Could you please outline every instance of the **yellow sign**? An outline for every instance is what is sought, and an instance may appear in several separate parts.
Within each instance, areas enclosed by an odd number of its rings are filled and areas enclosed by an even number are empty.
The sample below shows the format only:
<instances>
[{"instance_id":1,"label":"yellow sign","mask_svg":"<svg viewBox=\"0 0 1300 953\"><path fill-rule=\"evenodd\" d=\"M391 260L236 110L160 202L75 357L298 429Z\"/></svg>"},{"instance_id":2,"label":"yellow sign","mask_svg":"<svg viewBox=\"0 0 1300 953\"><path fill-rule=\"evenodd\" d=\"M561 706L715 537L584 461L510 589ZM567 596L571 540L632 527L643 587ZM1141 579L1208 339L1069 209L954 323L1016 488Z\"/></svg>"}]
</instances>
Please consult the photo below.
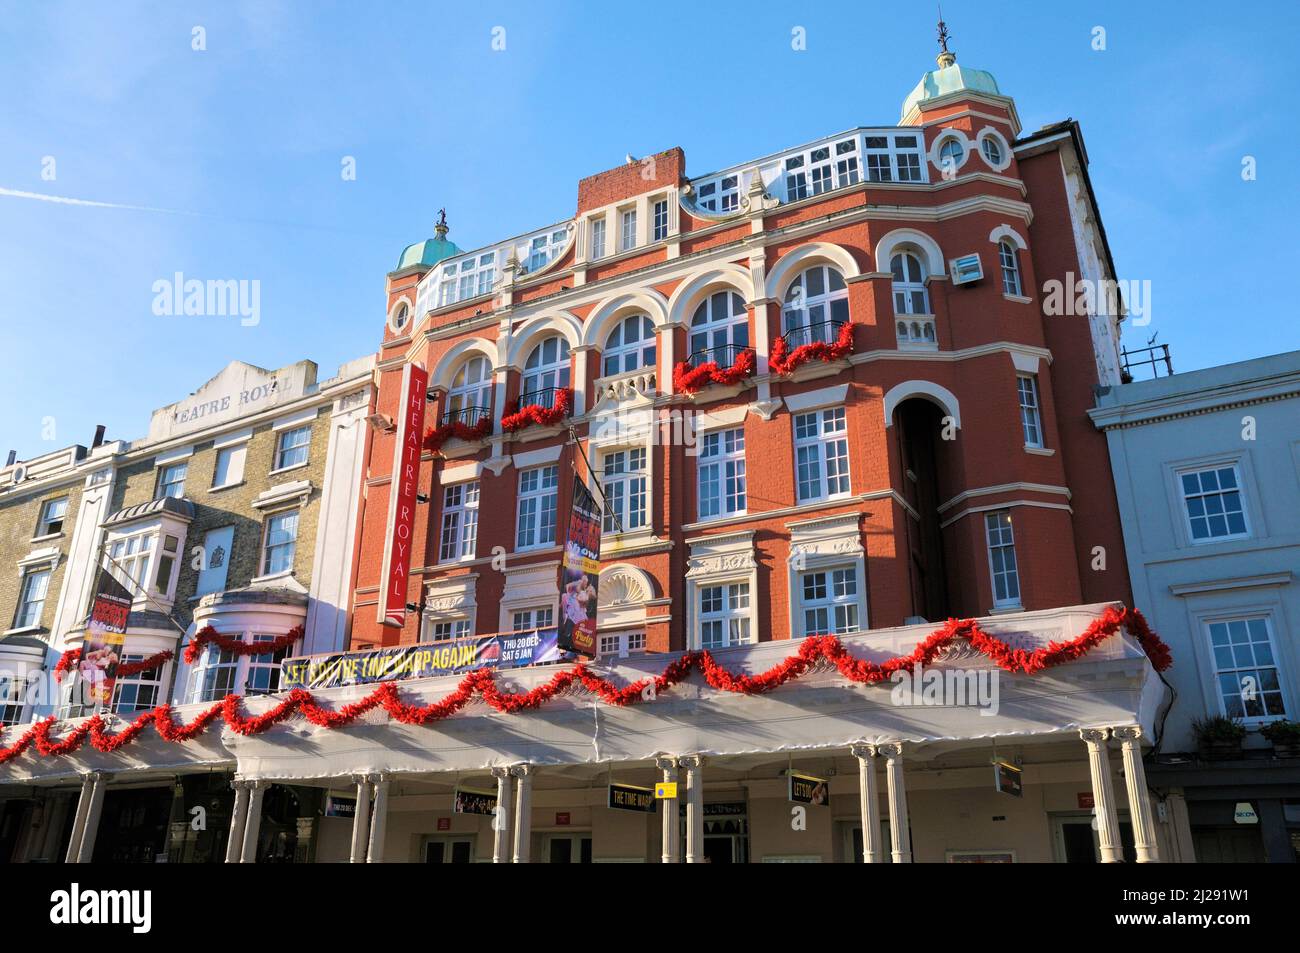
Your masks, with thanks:
<instances>
[{"instance_id":1,"label":"yellow sign","mask_svg":"<svg viewBox=\"0 0 1300 953\"><path fill-rule=\"evenodd\" d=\"M677 784L674 782L660 782L655 785L655 795L656 799L675 799L677 796Z\"/></svg>"}]
</instances>

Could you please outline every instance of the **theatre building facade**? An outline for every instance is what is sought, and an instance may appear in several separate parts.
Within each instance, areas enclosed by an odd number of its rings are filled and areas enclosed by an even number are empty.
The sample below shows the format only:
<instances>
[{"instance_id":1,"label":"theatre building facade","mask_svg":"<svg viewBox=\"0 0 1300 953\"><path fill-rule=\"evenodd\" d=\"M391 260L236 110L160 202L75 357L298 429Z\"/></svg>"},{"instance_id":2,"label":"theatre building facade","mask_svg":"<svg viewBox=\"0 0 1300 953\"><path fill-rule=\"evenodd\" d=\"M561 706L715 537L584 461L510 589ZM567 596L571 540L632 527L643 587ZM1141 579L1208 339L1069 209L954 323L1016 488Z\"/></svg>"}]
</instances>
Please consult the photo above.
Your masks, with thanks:
<instances>
[{"instance_id":1,"label":"theatre building facade","mask_svg":"<svg viewBox=\"0 0 1300 953\"><path fill-rule=\"evenodd\" d=\"M1150 798L1142 767L1165 696L1163 646L1134 614L1105 439L1088 418L1096 387L1119 384L1118 314L1051 315L1048 290L1115 278L1078 125L1068 121L1024 135L1014 103L988 73L963 67L946 51L905 100L897 126L861 127L701 176L676 148L580 180L570 219L472 251L455 246L444 219L433 238L408 247L390 275L359 489L347 654L285 670L345 673L291 692L241 699L190 740L170 742L152 728L108 754L90 743L51 758L32 747L0 767L6 779L176 773L177 753L236 780L225 859L268 859L266 804L288 792L316 791L307 859L367 861L1007 862L1181 859L1170 813ZM560 585L571 516L588 493L600 506L600 556L592 578ZM578 664L549 640L556 627L594 616L594 656ZM380 680L375 665L405 647L419 677ZM189 724L204 708L184 706L166 724Z\"/></svg>"}]
</instances>

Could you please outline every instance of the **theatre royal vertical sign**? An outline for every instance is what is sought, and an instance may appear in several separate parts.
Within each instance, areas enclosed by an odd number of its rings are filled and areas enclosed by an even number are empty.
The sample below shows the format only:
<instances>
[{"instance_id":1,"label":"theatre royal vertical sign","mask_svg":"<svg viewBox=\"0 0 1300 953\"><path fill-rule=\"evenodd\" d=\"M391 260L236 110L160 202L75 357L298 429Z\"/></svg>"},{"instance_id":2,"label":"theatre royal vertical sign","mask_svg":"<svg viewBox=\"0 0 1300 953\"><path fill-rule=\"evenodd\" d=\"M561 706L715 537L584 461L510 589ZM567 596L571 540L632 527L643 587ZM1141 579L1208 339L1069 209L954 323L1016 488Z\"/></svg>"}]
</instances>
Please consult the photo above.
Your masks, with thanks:
<instances>
[{"instance_id":1,"label":"theatre royal vertical sign","mask_svg":"<svg viewBox=\"0 0 1300 953\"><path fill-rule=\"evenodd\" d=\"M379 623L400 628L405 622L412 542L427 390L427 370L419 363L407 363L403 369L401 399L396 430L389 507L381 577L384 581L383 597L379 605Z\"/></svg>"}]
</instances>

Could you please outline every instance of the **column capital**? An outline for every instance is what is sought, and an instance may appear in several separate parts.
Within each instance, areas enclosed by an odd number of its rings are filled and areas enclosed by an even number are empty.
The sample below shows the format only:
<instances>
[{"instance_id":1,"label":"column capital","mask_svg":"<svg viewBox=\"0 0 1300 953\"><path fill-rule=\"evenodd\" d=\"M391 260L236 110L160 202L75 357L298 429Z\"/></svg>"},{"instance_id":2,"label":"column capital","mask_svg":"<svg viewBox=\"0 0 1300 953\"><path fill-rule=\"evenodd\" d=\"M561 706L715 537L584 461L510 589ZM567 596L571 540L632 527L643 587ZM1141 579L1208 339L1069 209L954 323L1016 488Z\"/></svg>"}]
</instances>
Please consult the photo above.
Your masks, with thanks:
<instances>
[{"instance_id":1,"label":"column capital","mask_svg":"<svg viewBox=\"0 0 1300 953\"><path fill-rule=\"evenodd\" d=\"M880 752L879 746L863 742L853 744L850 749L852 754L857 758L861 760L865 760L877 757Z\"/></svg>"},{"instance_id":2,"label":"column capital","mask_svg":"<svg viewBox=\"0 0 1300 953\"><path fill-rule=\"evenodd\" d=\"M894 742L887 742L876 746L879 753L884 755L889 760L897 760L901 759L904 753L903 741L896 741Z\"/></svg>"},{"instance_id":3,"label":"column capital","mask_svg":"<svg viewBox=\"0 0 1300 953\"><path fill-rule=\"evenodd\" d=\"M511 775L521 778L528 777L536 773L535 765L525 762L510 766L509 770Z\"/></svg>"},{"instance_id":4,"label":"column capital","mask_svg":"<svg viewBox=\"0 0 1300 953\"><path fill-rule=\"evenodd\" d=\"M493 777L499 779L509 778L511 775L511 768L508 766L493 766L490 770Z\"/></svg>"},{"instance_id":5,"label":"column capital","mask_svg":"<svg viewBox=\"0 0 1300 953\"><path fill-rule=\"evenodd\" d=\"M1112 729L1112 736L1125 745L1131 745L1136 743L1146 735L1140 726L1134 725L1132 726L1123 726Z\"/></svg>"},{"instance_id":6,"label":"column capital","mask_svg":"<svg viewBox=\"0 0 1300 953\"><path fill-rule=\"evenodd\" d=\"M677 758L672 756L660 756L655 759L656 768L665 771L673 771L677 769L679 763Z\"/></svg>"},{"instance_id":7,"label":"column capital","mask_svg":"<svg viewBox=\"0 0 1300 953\"><path fill-rule=\"evenodd\" d=\"M690 770L698 770L703 766L704 760L702 756L698 754L683 755L677 759L680 767Z\"/></svg>"},{"instance_id":8,"label":"column capital","mask_svg":"<svg viewBox=\"0 0 1300 953\"><path fill-rule=\"evenodd\" d=\"M1110 728L1088 728L1079 730L1079 734L1081 739L1090 746L1100 746L1105 744L1110 734Z\"/></svg>"},{"instance_id":9,"label":"column capital","mask_svg":"<svg viewBox=\"0 0 1300 953\"><path fill-rule=\"evenodd\" d=\"M83 773L82 777L83 781L89 781L94 783L107 782L112 780L112 774L108 772L97 770L94 770Z\"/></svg>"}]
</instances>

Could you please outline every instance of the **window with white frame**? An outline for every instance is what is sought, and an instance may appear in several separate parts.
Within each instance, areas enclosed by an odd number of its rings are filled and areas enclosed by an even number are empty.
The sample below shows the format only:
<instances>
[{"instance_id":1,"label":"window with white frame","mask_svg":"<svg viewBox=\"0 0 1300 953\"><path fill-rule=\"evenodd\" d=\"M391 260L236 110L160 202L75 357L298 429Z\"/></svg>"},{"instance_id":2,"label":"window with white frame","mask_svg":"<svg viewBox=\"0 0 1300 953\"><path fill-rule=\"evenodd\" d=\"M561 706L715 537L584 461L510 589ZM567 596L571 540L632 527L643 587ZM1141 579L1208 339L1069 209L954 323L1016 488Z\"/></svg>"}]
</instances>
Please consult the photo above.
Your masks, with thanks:
<instances>
[{"instance_id":1,"label":"window with white frame","mask_svg":"<svg viewBox=\"0 0 1300 953\"><path fill-rule=\"evenodd\" d=\"M1287 714L1281 687L1278 665L1271 636L1269 619L1264 616L1247 616L1239 618L1211 621L1207 626L1214 662L1216 683L1224 714L1231 718L1256 721L1284 718Z\"/></svg>"},{"instance_id":2,"label":"window with white frame","mask_svg":"<svg viewBox=\"0 0 1300 953\"><path fill-rule=\"evenodd\" d=\"M1249 531L1242 497L1240 474L1235 464L1227 464L1179 472L1178 476L1184 499L1184 505L1191 539L1194 543L1247 537Z\"/></svg>"},{"instance_id":3,"label":"window with white frame","mask_svg":"<svg viewBox=\"0 0 1300 953\"><path fill-rule=\"evenodd\" d=\"M893 255L891 259L892 288L894 300L894 310L897 315L930 314L930 304L925 279L925 273L919 256L910 251L902 251Z\"/></svg>"},{"instance_id":4,"label":"window with white frame","mask_svg":"<svg viewBox=\"0 0 1300 953\"><path fill-rule=\"evenodd\" d=\"M836 339L842 326L849 321L848 294L846 284L839 270L830 265L817 265L803 271L787 289L782 313L783 331L790 349L815 342L830 343Z\"/></svg>"},{"instance_id":5,"label":"window with white frame","mask_svg":"<svg viewBox=\"0 0 1300 953\"><path fill-rule=\"evenodd\" d=\"M607 337L602 355L604 376L611 376L640 369L644 367L654 367L656 359L656 338L653 325L648 315L635 314L620 320Z\"/></svg>"},{"instance_id":6,"label":"window with white frame","mask_svg":"<svg viewBox=\"0 0 1300 953\"><path fill-rule=\"evenodd\" d=\"M646 646L646 636L644 631L639 632L605 633L599 635L597 647L597 658L626 658L631 654L644 651Z\"/></svg>"},{"instance_id":7,"label":"window with white frame","mask_svg":"<svg viewBox=\"0 0 1300 953\"><path fill-rule=\"evenodd\" d=\"M149 581L149 571L151 566L156 537L156 529L112 539L108 544L109 570L127 589L136 599L143 598L143 592Z\"/></svg>"},{"instance_id":8,"label":"window with white frame","mask_svg":"<svg viewBox=\"0 0 1300 953\"><path fill-rule=\"evenodd\" d=\"M859 169L856 156L857 146L856 137L833 144L823 144L784 158L783 169L787 201L794 201L821 194L856 183L859 178Z\"/></svg>"},{"instance_id":9,"label":"window with white frame","mask_svg":"<svg viewBox=\"0 0 1300 953\"><path fill-rule=\"evenodd\" d=\"M652 212L652 241L662 241L668 237L669 229L669 205L667 199L662 199L654 201Z\"/></svg>"},{"instance_id":10,"label":"window with white frame","mask_svg":"<svg viewBox=\"0 0 1300 953\"><path fill-rule=\"evenodd\" d=\"M41 507L36 535L39 537L57 534L62 532L67 513L69 499L65 496L46 500Z\"/></svg>"},{"instance_id":11,"label":"window with white frame","mask_svg":"<svg viewBox=\"0 0 1300 953\"><path fill-rule=\"evenodd\" d=\"M179 555L179 537L164 533L162 537L162 544L158 553L156 577L154 581L154 590L166 598L171 597L173 571Z\"/></svg>"},{"instance_id":12,"label":"window with white frame","mask_svg":"<svg viewBox=\"0 0 1300 953\"><path fill-rule=\"evenodd\" d=\"M13 671L0 672L0 726L10 726L22 723L24 719L25 699L28 693L26 678Z\"/></svg>"},{"instance_id":13,"label":"window with white frame","mask_svg":"<svg viewBox=\"0 0 1300 953\"><path fill-rule=\"evenodd\" d=\"M204 649L196 666L191 670L188 695L191 702L206 702L217 701L232 693L252 695L273 693L279 689L281 662L295 651L295 646L291 645L272 653L240 656L215 644L208 644ZM279 636L265 633L238 633L239 641L253 644L273 642Z\"/></svg>"},{"instance_id":14,"label":"window with white frame","mask_svg":"<svg viewBox=\"0 0 1300 953\"><path fill-rule=\"evenodd\" d=\"M564 246L567 240L567 231L563 229L557 229L545 235L535 237L531 240L529 248L528 271L534 272L546 266L557 256Z\"/></svg>"},{"instance_id":15,"label":"window with white frame","mask_svg":"<svg viewBox=\"0 0 1300 953\"><path fill-rule=\"evenodd\" d=\"M458 639L467 638L471 635L469 619L433 620L426 628L426 642L444 642Z\"/></svg>"},{"instance_id":16,"label":"window with white frame","mask_svg":"<svg viewBox=\"0 0 1300 953\"><path fill-rule=\"evenodd\" d=\"M246 659L247 667L244 682L244 694L257 695L274 693L279 689L281 666L281 662L291 653L293 646L279 649L273 653L251 655ZM253 634L251 641L255 643L267 643L274 642L277 636L273 634Z\"/></svg>"},{"instance_id":17,"label":"window with white frame","mask_svg":"<svg viewBox=\"0 0 1300 953\"><path fill-rule=\"evenodd\" d=\"M118 676L115 683L111 711L121 714L134 714L155 708L159 703L162 687L162 673L164 666L160 665L153 669L126 676ZM127 653L122 656L121 663L126 664L143 662L146 657L142 654Z\"/></svg>"},{"instance_id":18,"label":"window with white frame","mask_svg":"<svg viewBox=\"0 0 1300 953\"><path fill-rule=\"evenodd\" d=\"M520 406L534 404L550 408L554 402L554 389L568 387L570 380L570 349L568 341L560 335L553 335L536 344L526 359L520 399Z\"/></svg>"},{"instance_id":19,"label":"window with white frame","mask_svg":"<svg viewBox=\"0 0 1300 953\"><path fill-rule=\"evenodd\" d=\"M311 425L306 425L285 430L279 433L277 440L277 448L275 462L275 470L282 470L306 464L308 459L311 436Z\"/></svg>"},{"instance_id":20,"label":"window with white frame","mask_svg":"<svg viewBox=\"0 0 1300 953\"><path fill-rule=\"evenodd\" d=\"M47 596L51 573L51 569L28 569L22 576L20 587L20 594L14 622L14 628L25 628L40 625L44 606Z\"/></svg>"},{"instance_id":21,"label":"window with white frame","mask_svg":"<svg viewBox=\"0 0 1300 953\"><path fill-rule=\"evenodd\" d=\"M157 482L156 499L170 498L181 498L184 494L184 485L188 469L188 461L181 462L165 465L159 468Z\"/></svg>"},{"instance_id":22,"label":"window with white frame","mask_svg":"<svg viewBox=\"0 0 1300 953\"><path fill-rule=\"evenodd\" d=\"M994 136L990 135L984 137L981 141L981 150L985 159L990 166L997 167L1001 166L1003 158L1003 153L1002 148L998 140Z\"/></svg>"},{"instance_id":23,"label":"window with white frame","mask_svg":"<svg viewBox=\"0 0 1300 953\"><path fill-rule=\"evenodd\" d=\"M1016 376L1024 445L1033 448L1040 448L1044 446L1040 412L1037 374L1021 374Z\"/></svg>"},{"instance_id":24,"label":"window with white frame","mask_svg":"<svg viewBox=\"0 0 1300 953\"><path fill-rule=\"evenodd\" d=\"M850 567L805 572L800 575L800 605L803 615L803 635L845 634L859 631L859 596L856 570Z\"/></svg>"},{"instance_id":25,"label":"window with white frame","mask_svg":"<svg viewBox=\"0 0 1300 953\"><path fill-rule=\"evenodd\" d=\"M602 530L607 533L636 530L647 524L647 494L646 449L642 447L606 452L602 458L603 474L601 484L605 505Z\"/></svg>"},{"instance_id":26,"label":"window with white frame","mask_svg":"<svg viewBox=\"0 0 1300 953\"><path fill-rule=\"evenodd\" d=\"M490 293L496 281L496 252L492 251L456 260L443 265L439 278L438 307L442 307Z\"/></svg>"},{"instance_id":27,"label":"window with white frame","mask_svg":"<svg viewBox=\"0 0 1300 953\"><path fill-rule=\"evenodd\" d=\"M847 445L846 411L843 406L794 415L794 427L797 493L798 502L802 503L848 495L850 491Z\"/></svg>"},{"instance_id":28,"label":"window with white frame","mask_svg":"<svg viewBox=\"0 0 1300 953\"><path fill-rule=\"evenodd\" d=\"M448 422L458 421L472 427L478 424L481 418L489 413L491 405L492 369L489 360L484 355L468 358L456 371L447 398L445 417Z\"/></svg>"},{"instance_id":29,"label":"window with white frame","mask_svg":"<svg viewBox=\"0 0 1300 953\"><path fill-rule=\"evenodd\" d=\"M553 627L553 606L539 606L514 610L512 614L512 632L523 632Z\"/></svg>"},{"instance_id":30,"label":"window with white frame","mask_svg":"<svg viewBox=\"0 0 1300 953\"><path fill-rule=\"evenodd\" d=\"M597 260L604 257L606 253L606 231L607 221L605 216L590 220L590 243L589 260Z\"/></svg>"},{"instance_id":31,"label":"window with white frame","mask_svg":"<svg viewBox=\"0 0 1300 953\"><path fill-rule=\"evenodd\" d=\"M914 134L878 134L864 136L864 153L868 180L875 182L920 182L923 178L923 167L918 136Z\"/></svg>"},{"instance_id":32,"label":"window with white frame","mask_svg":"<svg viewBox=\"0 0 1300 953\"><path fill-rule=\"evenodd\" d=\"M245 465L247 453L247 443L241 443L218 449L213 471L212 488L217 489L236 485L243 482Z\"/></svg>"},{"instance_id":33,"label":"window with white frame","mask_svg":"<svg viewBox=\"0 0 1300 953\"><path fill-rule=\"evenodd\" d=\"M291 571L293 567L299 520L299 513L296 509L275 513L268 517L266 524L262 566L262 575L272 575Z\"/></svg>"},{"instance_id":34,"label":"window with white frame","mask_svg":"<svg viewBox=\"0 0 1300 953\"><path fill-rule=\"evenodd\" d=\"M558 499L558 466L553 464L522 470L519 475L516 549L525 549L554 544L556 537L556 518Z\"/></svg>"},{"instance_id":35,"label":"window with white frame","mask_svg":"<svg viewBox=\"0 0 1300 953\"><path fill-rule=\"evenodd\" d=\"M444 489L440 539L439 560L444 562L475 558L476 552L477 531L479 510L479 481L447 484Z\"/></svg>"},{"instance_id":36,"label":"window with white frame","mask_svg":"<svg viewBox=\"0 0 1300 953\"><path fill-rule=\"evenodd\" d=\"M745 513L746 507L746 478L745 441L743 427L705 433L699 441L699 453L697 459L698 485L698 517L702 520Z\"/></svg>"},{"instance_id":37,"label":"window with white frame","mask_svg":"<svg viewBox=\"0 0 1300 953\"><path fill-rule=\"evenodd\" d=\"M751 643L753 639L750 614L750 585L747 581L713 585L698 586L698 619L700 643L702 648L715 649Z\"/></svg>"},{"instance_id":38,"label":"window with white frame","mask_svg":"<svg viewBox=\"0 0 1300 953\"><path fill-rule=\"evenodd\" d=\"M637 215L636 208L620 211L620 250L624 251L632 249L636 246Z\"/></svg>"},{"instance_id":39,"label":"window with white frame","mask_svg":"<svg viewBox=\"0 0 1300 953\"><path fill-rule=\"evenodd\" d=\"M957 137L949 136L942 141L939 151L939 167L945 175L954 175L965 159L965 149L962 143Z\"/></svg>"},{"instance_id":40,"label":"window with white frame","mask_svg":"<svg viewBox=\"0 0 1300 953\"><path fill-rule=\"evenodd\" d=\"M985 513L986 535L995 608L1019 607L1020 603L1020 588L1011 513L1007 510Z\"/></svg>"},{"instance_id":41,"label":"window with white frame","mask_svg":"<svg viewBox=\"0 0 1300 953\"><path fill-rule=\"evenodd\" d=\"M198 665L192 670L190 694L191 702L209 702L221 699L228 695L236 692L237 679L241 658L232 651L222 648L212 642L205 646Z\"/></svg>"},{"instance_id":42,"label":"window with white frame","mask_svg":"<svg viewBox=\"0 0 1300 953\"><path fill-rule=\"evenodd\" d=\"M691 319L690 346L692 363L715 361L722 366L730 366L734 362L740 350L749 346L747 309L741 295L733 291L719 291L708 296L696 309Z\"/></svg>"},{"instance_id":43,"label":"window with white frame","mask_svg":"<svg viewBox=\"0 0 1300 953\"><path fill-rule=\"evenodd\" d=\"M694 188L697 207L703 210L723 213L735 211L739 205L739 177L736 173L700 183Z\"/></svg>"},{"instance_id":44,"label":"window with white frame","mask_svg":"<svg viewBox=\"0 0 1300 953\"><path fill-rule=\"evenodd\" d=\"M999 242L999 256L1004 294L1018 297L1022 296L1022 286L1018 252L1011 242L1004 239Z\"/></svg>"}]
</instances>

